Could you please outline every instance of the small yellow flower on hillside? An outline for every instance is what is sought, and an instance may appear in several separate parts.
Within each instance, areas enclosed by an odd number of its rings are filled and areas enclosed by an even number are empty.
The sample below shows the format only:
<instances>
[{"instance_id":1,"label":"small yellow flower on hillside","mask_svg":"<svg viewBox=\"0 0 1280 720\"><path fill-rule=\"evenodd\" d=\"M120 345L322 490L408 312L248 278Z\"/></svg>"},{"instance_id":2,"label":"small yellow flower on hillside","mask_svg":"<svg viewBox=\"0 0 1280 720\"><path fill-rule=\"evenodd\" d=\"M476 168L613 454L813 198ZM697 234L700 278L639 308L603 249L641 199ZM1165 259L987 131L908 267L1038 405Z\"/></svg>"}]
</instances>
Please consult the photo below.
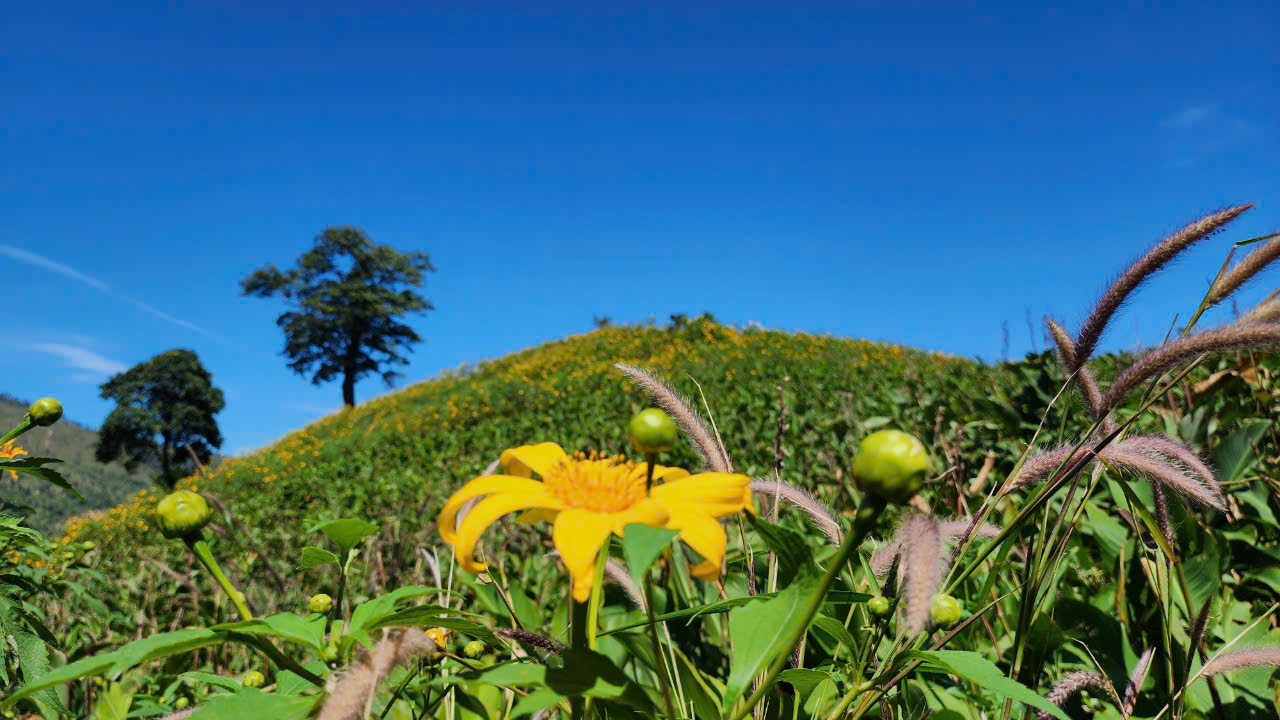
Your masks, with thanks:
<instances>
[{"instance_id":1,"label":"small yellow flower on hillside","mask_svg":"<svg viewBox=\"0 0 1280 720\"><path fill-rule=\"evenodd\" d=\"M684 469L654 465L654 488L646 493L646 464L625 462L621 457L570 456L556 443L546 442L509 449L500 455L500 464L505 474L474 478L448 499L438 519L439 534L453 547L457 561L467 572L480 573L488 566L473 559L474 548L483 530L500 517L522 509L521 522L553 521L553 541L571 576L574 600L584 603L590 596L597 553L611 533L621 537L626 525L636 523L679 530L679 537L705 559L690 570L695 577L706 579L717 577L726 552L726 535L717 518L733 515L745 509L755 511L747 475L722 473L690 474ZM457 514L470 500L489 496L475 505L458 525Z\"/></svg>"},{"instance_id":2,"label":"small yellow flower on hillside","mask_svg":"<svg viewBox=\"0 0 1280 720\"><path fill-rule=\"evenodd\" d=\"M21 447L14 445L16 441L12 440L0 447L0 458L10 459L14 459L19 455L28 455L27 451ZM17 478L17 473L12 470L7 471L15 481Z\"/></svg>"}]
</instances>

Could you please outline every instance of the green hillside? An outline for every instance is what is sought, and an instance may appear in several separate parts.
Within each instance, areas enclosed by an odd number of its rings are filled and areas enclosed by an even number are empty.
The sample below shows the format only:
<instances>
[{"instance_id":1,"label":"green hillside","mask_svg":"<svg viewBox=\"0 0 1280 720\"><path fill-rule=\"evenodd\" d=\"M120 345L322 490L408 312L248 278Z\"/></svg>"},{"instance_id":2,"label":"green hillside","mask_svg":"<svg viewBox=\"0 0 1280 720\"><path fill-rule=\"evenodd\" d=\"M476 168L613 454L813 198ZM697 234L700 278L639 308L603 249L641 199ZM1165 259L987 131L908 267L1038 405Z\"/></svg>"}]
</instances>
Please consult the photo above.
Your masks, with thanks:
<instances>
[{"instance_id":1,"label":"green hillside","mask_svg":"<svg viewBox=\"0 0 1280 720\"><path fill-rule=\"evenodd\" d=\"M65 419L52 426L34 429L21 437L16 444L33 457L55 457L62 461L56 468L88 499L90 509L108 508L127 501L140 490L152 487L150 469L143 466L131 473L119 463L103 464L93 458L98 432ZM0 481L0 496L10 502L34 508L34 513L27 518L27 524L46 533L60 531L67 518L86 510L83 504L60 489L33 477L19 476L16 480L5 475ZM13 427L21 421L30 403L0 394L0 427Z\"/></svg>"}]
</instances>

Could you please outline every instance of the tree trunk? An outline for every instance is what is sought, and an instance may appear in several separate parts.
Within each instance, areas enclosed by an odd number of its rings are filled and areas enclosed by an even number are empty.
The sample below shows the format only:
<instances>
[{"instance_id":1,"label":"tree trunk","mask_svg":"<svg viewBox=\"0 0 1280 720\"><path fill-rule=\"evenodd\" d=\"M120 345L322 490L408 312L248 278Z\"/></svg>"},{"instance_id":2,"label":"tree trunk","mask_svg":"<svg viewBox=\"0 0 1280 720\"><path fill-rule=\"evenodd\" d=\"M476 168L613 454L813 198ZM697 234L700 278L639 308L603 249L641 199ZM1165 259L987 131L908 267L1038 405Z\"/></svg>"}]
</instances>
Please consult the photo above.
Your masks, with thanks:
<instances>
[{"instance_id":1,"label":"tree trunk","mask_svg":"<svg viewBox=\"0 0 1280 720\"><path fill-rule=\"evenodd\" d=\"M343 400L345 405L349 407L354 407L355 403L354 389L355 381L355 376L353 371L346 371L344 374L343 389Z\"/></svg>"}]
</instances>

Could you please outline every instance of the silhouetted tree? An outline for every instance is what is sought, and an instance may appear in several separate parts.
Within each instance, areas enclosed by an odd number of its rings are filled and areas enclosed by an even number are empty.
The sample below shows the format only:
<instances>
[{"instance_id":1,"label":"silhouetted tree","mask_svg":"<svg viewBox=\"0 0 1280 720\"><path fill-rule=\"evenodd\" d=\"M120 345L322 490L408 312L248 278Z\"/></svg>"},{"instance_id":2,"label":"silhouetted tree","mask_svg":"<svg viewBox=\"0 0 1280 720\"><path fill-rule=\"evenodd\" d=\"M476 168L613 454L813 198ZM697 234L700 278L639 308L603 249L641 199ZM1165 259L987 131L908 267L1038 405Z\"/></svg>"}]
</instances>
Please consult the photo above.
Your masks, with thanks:
<instances>
[{"instance_id":1,"label":"silhouetted tree","mask_svg":"<svg viewBox=\"0 0 1280 720\"><path fill-rule=\"evenodd\" d=\"M283 272L272 266L256 270L241 282L243 294L269 297L278 294L294 307L276 318L286 337L283 353L289 361L289 367L301 375L312 373L311 382L318 385L342 376L344 404L355 405L354 383L363 376L376 373L390 386L400 374L382 367L408 364L402 353L421 340L416 332L397 318L409 313L421 313L434 308L428 300L407 288L423 286L424 273L435 270L425 252L401 253L386 245L374 245L358 227L330 227L315 238L315 247L300 256L296 268Z\"/></svg>"},{"instance_id":2,"label":"silhouetted tree","mask_svg":"<svg viewBox=\"0 0 1280 720\"><path fill-rule=\"evenodd\" d=\"M140 463L153 461L159 463L162 481L172 488L179 476L177 469L189 461L185 447L190 447L202 463L208 463L214 450L221 446L222 438L214 417L225 405L222 391L212 385L211 374L203 367L195 353L189 350L179 349L165 352L112 377L100 387L101 397L118 403L102 424L95 456L101 462L110 462L123 457L126 467L132 470Z\"/></svg>"}]
</instances>

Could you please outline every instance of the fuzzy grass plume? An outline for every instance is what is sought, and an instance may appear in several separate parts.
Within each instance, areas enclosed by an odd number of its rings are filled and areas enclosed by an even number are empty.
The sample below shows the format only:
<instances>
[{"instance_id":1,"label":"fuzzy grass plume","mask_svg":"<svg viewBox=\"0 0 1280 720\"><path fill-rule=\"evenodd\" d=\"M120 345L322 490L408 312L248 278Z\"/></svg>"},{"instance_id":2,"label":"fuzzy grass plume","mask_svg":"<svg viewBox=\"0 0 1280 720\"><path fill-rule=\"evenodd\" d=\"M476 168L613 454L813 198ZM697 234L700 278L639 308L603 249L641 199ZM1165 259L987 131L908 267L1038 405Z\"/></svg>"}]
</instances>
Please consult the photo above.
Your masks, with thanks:
<instances>
[{"instance_id":1,"label":"fuzzy grass plume","mask_svg":"<svg viewBox=\"0 0 1280 720\"><path fill-rule=\"evenodd\" d=\"M1243 259L1224 273L1215 283L1206 297L1206 307L1220 303L1273 262L1280 257L1280 232L1263 237L1267 242L1256 248Z\"/></svg>"},{"instance_id":2,"label":"fuzzy grass plume","mask_svg":"<svg viewBox=\"0 0 1280 720\"><path fill-rule=\"evenodd\" d=\"M1150 648L1141 656L1130 675L1123 700L1120 706L1122 717L1127 720L1132 713L1136 705L1138 695L1145 681L1154 656L1155 648Z\"/></svg>"},{"instance_id":3,"label":"fuzzy grass plume","mask_svg":"<svg viewBox=\"0 0 1280 720\"><path fill-rule=\"evenodd\" d=\"M762 478L751 480L750 490L770 500L776 496L803 512L811 520L833 545L839 545L843 537L843 530L829 509L805 490L784 482Z\"/></svg>"},{"instance_id":4,"label":"fuzzy grass plume","mask_svg":"<svg viewBox=\"0 0 1280 720\"><path fill-rule=\"evenodd\" d=\"M438 646L419 628L384 631L382 638L359 662L351 666L336 680L316 720L363 720L370 712L375 690L392 669L417 657L438 652Z\"/></svg>"},{"instance_id":5,"label":"fuzzy grass plume","mask_svg":"<svg viewBox=\"0 0 1280 720\"><path fill-rule=\"evenodd\" d=\"M1083 690L1090 687L1102 691L1118 705L1121 703L1111 682L1106 676L1098 672L1088 671L1078 671L1065 676L1055 685L1045 699L1054 705L1060 708L1074 696ZM1042 711L1037 716L1037 720L1050 720L1052 716L1048 713Z\"/></svg>"},{"instance_id":6,"label":"fuzzy grass plume","mask_svg":"<svg viewBox=\"0 0 1280 720\"><path fill-rule=\"evenodd\" d=\"M686 401L668 385L653 374L627 364L619 362L613 366L630 377L639 386L653 398L656 403L669 413L689 439L707 467L710 471L727 473L734 472L727 453L702 420L700 415L690 407Z\"/></svg>"},{"instance_id":7,"label":"fuzzy grass plume","mask_svg":"<svg viewBox=\"0 0 1280 720\"><path fill-rule=\"evenodd\" d=\"M1152 246L1120 275L1102 295L1078 332L1075 344L1075 358L1069 370L1074 373L1092 356L1107 325L1127 299L1147 280L1162 269L1179 254L1212 234L1251 208L1253 204L1241 204L1203 217L1174 232Z\"/></svg>"},{"instance_id":8,"label":"fuzzy grass plume","mask_svg":"<svg viewBox=\"0 0 1280 720\"><path fill-rule=\"evenodd\" d=\"M1260 648L1220 654L1213 658L1202 667L1200 675L1204 677L1208 677L1227 672L1257 667L1280 667L1280 648Z\"/></svg>"}]
</instances>

